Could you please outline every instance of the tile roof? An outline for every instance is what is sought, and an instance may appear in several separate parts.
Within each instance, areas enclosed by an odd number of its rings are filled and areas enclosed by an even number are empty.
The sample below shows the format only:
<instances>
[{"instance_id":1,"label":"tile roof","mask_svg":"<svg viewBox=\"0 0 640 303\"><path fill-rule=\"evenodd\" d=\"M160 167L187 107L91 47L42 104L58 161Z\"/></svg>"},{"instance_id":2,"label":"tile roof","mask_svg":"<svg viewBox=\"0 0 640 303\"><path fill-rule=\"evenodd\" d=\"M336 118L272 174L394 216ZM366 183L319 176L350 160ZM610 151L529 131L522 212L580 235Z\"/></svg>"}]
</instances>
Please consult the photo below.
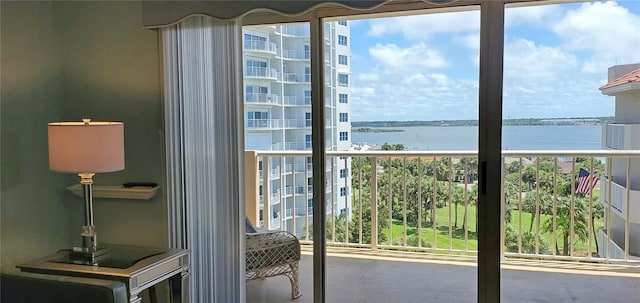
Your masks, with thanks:
<instances>
[{"instance_id":1,"label":"tile roof","mask_svg":"<svg viewBox=\"0 0 640 303\"><path fill-rule=\"evenodd\" d=\"M640 83L640 68L637 69L632 71L609 82L601 87L600 86L600 90L606 89L620 85L630 83Z\"/></svg>"}]
</instances>

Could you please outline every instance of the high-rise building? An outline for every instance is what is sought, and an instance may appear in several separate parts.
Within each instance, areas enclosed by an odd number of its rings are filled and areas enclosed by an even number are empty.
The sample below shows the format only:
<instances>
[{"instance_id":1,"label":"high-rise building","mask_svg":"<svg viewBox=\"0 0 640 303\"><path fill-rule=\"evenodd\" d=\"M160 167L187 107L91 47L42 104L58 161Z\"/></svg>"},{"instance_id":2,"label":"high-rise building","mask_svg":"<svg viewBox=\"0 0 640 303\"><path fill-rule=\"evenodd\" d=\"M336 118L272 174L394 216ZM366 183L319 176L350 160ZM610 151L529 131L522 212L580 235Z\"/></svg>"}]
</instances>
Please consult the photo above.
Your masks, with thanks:
<instances>
[{"instance_id":1,"label":"high-rise building","mask_svg":"<svg viewBox=\"0 0 640 303\"><path fill-rule=\"evenodd\" d=\"M243 32L243 46L245 121L245 146L247 150L270 151L311 150L311 56L309 23L252 27L244 27ZM307 221L294 219L312 215L313 211L311 157L293 157L273 156L265 163L260 162L259 166L265 176L264 169L269 168L268 178L261 177L259 187L260 221L263 221L264 201L268 201L271 211L268 229L283 229L302 235ZM325 22L324 29L325 36L324 43L326 126L326 147L330 150L349 150L351 146L351 129L349 95L350 67L349 24L345 21ZM342 213L348 214L351 205L350 188L350 160L346 158L327 158L326 169L327 187L327 212L336 216Z\"/></svg>"}]
</instances>

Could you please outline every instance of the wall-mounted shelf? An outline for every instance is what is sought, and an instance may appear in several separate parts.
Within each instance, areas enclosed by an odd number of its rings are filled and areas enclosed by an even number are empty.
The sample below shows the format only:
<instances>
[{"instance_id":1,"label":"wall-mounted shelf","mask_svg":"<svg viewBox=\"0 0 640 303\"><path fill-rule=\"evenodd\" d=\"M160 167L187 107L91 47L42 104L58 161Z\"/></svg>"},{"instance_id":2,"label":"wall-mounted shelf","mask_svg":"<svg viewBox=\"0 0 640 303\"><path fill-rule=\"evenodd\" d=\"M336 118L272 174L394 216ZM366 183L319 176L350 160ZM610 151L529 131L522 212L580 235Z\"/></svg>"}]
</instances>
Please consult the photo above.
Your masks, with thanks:
<instances>
[{"instance_id":1,"label":"wall-mounted shelf","mask_svg":"<svg viewBox=\"0 0 640 303\"><path fill-rule=\"evenodd\" d=\"M93 198L103 198L126 199L143 199L147 200L156 195L159 186L151 187L136 186L132 187L116 186L112 186L92 185ZM79 197L83 197L82 186L80 183L72 186L67 187L67 189Z\"/></svg>"}]
</instances>

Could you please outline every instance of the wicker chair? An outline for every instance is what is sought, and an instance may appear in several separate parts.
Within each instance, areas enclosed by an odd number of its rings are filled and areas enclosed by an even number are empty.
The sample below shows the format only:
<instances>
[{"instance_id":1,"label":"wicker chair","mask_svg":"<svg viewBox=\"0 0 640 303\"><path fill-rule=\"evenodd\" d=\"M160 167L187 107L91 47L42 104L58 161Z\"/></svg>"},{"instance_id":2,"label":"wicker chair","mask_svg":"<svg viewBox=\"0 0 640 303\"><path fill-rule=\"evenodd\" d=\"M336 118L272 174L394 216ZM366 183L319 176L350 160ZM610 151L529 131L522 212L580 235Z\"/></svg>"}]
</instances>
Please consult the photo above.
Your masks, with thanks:
<instances>
[{"instance_id":1,"label":"wicker chair","mask_svg":"<svg viewBox=\"0 0 640 303\"><path fill-rule=\"evenodd\" d=\"M284 275L289 278L291 285L291 298L295 299L300 297L298 273L300 257L300 247L298 239L292 234L288 232L282 231L268 232L270 231L257 231L250 226L250 222L247 219L246 248L246 280L262 279L279 275Z\"/></svg>"}]
</instances>

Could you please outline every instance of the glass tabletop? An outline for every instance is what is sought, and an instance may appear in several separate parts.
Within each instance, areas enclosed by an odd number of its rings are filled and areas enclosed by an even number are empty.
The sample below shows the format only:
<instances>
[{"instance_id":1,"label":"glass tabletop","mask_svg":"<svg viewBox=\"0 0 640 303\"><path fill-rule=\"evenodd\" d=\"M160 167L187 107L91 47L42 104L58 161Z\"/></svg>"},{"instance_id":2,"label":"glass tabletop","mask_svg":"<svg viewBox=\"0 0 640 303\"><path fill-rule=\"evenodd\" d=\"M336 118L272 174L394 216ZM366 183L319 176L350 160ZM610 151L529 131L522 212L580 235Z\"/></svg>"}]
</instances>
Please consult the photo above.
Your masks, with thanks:
<instances>
[{"instance_id":1,"label":"glass tabletop","mask_svg":"<svg viewBox=\"0 0 640 303\"><path fill-rule=\"evenodd\" d=\"M124 269L129 268L139 261L149 257L161 254L166 252L165 250L159 249L131 246L109 245L106 247L110 248L110 252L106 254L91 260L72 258L71 255L71 249L60 250L56 257L48 261L49 262L68 264L90 265L102 267Z\"/></svg>"}]
</instances>

